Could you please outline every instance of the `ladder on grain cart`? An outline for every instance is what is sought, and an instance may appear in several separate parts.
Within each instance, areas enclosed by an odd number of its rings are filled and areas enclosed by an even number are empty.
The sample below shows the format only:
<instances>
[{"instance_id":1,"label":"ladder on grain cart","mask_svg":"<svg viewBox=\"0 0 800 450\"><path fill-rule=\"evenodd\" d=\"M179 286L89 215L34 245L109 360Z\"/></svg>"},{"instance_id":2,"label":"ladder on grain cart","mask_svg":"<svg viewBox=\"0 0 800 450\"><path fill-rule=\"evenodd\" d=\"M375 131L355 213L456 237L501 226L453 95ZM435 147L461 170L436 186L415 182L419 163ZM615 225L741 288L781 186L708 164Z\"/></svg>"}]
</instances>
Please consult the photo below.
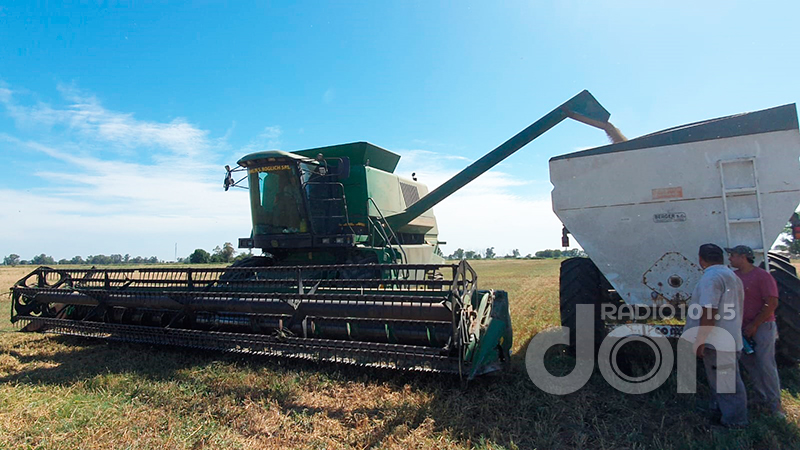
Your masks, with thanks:
<instances>
[{"instance_id":1,"label":"ladder on grain cart","mask_svg":"<svg viewBox=\"0 0 800 450\"><path fill-rule=\"evenodd\" d=\"M746 245L752 248L755 254L762 256L764 263L764 267L769 267L768 253L770 243L766 243L762 211L761 194L759 190L758 175L755 156L718 161L722 191L723 206L726 228L727 247L733 247L737 245Z\"/></svg>"}]
</instances>

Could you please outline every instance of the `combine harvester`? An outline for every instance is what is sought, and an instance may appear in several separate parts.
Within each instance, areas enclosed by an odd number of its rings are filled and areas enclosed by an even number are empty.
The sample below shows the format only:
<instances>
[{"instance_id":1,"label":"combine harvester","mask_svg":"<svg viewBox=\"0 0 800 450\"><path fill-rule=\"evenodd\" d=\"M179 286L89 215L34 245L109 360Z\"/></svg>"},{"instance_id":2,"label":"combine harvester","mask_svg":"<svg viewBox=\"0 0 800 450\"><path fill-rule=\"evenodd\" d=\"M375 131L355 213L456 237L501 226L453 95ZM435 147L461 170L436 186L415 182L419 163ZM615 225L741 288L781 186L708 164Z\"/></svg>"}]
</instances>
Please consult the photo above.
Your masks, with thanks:
<instances>
[{"instance_id":1,"label":"combine harvester","mask_svg":"<svg viewBox=\"0 0 800 450\"><path fill-rule=\"evenodd\" d=\"M553 209L566 228L590 256L565 260L561 265L560 284L562 325L570 328L574 337L576 305L595 304L595 343L613 324L604 324L600 306L606 303L636 305L638 314L658 319L685 311L685 305L702 273L697 260L698 247L705 243L714 243L724 248L744 244L754 249L757 262L769 267L781 288L777 316L780 338L777 351L782 362L795 363L800 357L800 284L794 268L786 258L769 251L800 202L800 137L796 107L792 104L770 109L695 123L665 130L630 140L551 158L550 165ZM681 325L661 325L658 331L669 337L678 337L682 331Z\"/></svg>"},{"instance_id":2,"label":"combine harvester","mask_svg":"<svg viewBox=\"0 0 800 450\"><path fill-rule=\"evenodd\" d=\"M292 152L266 151L244 156L236 169L227 168L225 188L235 187L247 180L253 224L251 236L239 240L239 248L260 249L265 253L221 269L175 268L78 269L38 268L12 287L12 321L24 325L23 330L95 337L122 341L172 345L402 369L457 373L466 379L497 369L508 360L512 339L507 295L501 290L478 290L476 273L464 260L457 265L446 264L436 251L440 243L432 207L564 119L571 118L602 129L614 137L617 131L608 123L609 113L584 90L429 193L424 185L393 174L400 156L364 142Z\"/></svg>"}]
</instances>

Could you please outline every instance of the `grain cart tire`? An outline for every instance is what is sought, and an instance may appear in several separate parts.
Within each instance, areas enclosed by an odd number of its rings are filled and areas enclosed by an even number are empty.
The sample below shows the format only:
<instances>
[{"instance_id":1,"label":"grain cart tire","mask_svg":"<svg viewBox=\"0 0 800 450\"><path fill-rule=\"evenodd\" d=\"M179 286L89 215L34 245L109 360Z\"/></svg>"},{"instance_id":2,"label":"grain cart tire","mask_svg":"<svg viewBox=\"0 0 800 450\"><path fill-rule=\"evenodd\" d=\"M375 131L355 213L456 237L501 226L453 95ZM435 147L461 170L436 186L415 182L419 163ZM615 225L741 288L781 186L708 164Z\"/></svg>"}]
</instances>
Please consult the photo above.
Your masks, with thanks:
<instances>
[{"instance_id":1,"label":"grain cart tire","mask_svg":"<svg viewBox=\"0 0 800 450\"><path fill-rule=\"evenodd\" d=\"M782 255L773 252L769 252L768 254L770 262L773 262L783 269L796 277L797 273L796 267L792 264L790 259ZM760 266L763 268L763 261Z\"/></svg>"},{"instance_id":2,"label":"grain cart tire","mask_svg":"<svg viewBox=\"0 0 800 450\"><path fill-rule=\"evenodd\" d=\"M770 261L770 271L777 283L779 290L779 303L776 313L776 319L779 335L779 339L776 345L776 359L780 365L793 365L800 362L800 279L784 269L777 263Z\"/></svg>"},{"instance_id":3,"label":"grain cart tire","mask_svg":"<svg viewBox=\"0 0 800 450\"><path fill-rule=\"evenodd\" d=\"M595 350L597 350L605 334L605 324L601 317L601 306L606 296L604 291L605 287L605 278L590 258L577 258L565 259L562 263L560 269L560 304L561 324L570 329L570 348L574 349L575 343L576 317L577 305L586 304L594 305L594 322Z\"/></svg>"}]
</instances>

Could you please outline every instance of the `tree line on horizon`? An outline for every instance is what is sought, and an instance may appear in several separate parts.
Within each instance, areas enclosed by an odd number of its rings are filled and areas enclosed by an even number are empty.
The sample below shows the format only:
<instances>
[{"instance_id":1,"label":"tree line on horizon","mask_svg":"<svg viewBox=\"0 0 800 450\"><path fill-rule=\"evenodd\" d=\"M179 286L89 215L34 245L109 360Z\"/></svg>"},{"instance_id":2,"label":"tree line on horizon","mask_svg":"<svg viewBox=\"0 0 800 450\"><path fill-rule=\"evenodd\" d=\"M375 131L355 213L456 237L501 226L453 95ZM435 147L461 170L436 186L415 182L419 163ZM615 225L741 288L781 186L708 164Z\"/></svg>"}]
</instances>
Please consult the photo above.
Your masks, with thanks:
<instances>
[{"instance_id":1,"label":"tree line on horizon","mask_svg":"<svg viewBox=\"0 0 800 450\"><path fill-rule=\"evenodd\" d=\"M457 260L466 259L470 260L483 259L539 259L568 257L584 257L587 255L582 250L576 249L568 249L564 250L554 249L549 249L538 251L533 254L528 254L522 257L518 249L513 249L511 253L504 256L498 256L495 251L495 247L488 247L485 251L481 252L480 251L466 250L459 248L449 255L444 257L449 260Z\"/></svg>"},{"instance_id":2,"label":"tree line on horizon","mask_svg":"<svg viewBox=\"0 0 800 450\"><path fill-rule=\"evenodd\" d=\"M131 258L130 254L90 255L85 258L79 255L69 259L63 258L59 260L43 253L35 256L29 260L24 260L18 255L13 253L3 258L3 265L10 266L27 265L135 265L157 264L166 262L154 256L148 257L135 256ZM502 259L538 259L587 256L582 250L576 249L558 250L546 249L522 256L517 248L509 254L504 256L498 256L493 247L489 247L484 251L465 250L460 247L451 254L443 257L449 260ZM244 252L238 254L231 243L227 242L221 246L217 246L210 252L200 248L196 249L187 257L180 257L174 262L183 264L231 263L249 257L252 253Z\"/></svg>"},{"instance_id":3,"label":"tree line on horizon","mask_svg":"<svg viewBox=\"0 0 800 450\"><path fill-rule=\"evenodd\" d=\"M63 258L58 260L44 253L35 256L29 260L24 260L17 254L12 253L4 257L3 264L7 266L28 265L95 265L136 265L157 264L166 262L154 256L147 257L116 254L106 255L90 255L85 258L79 255L69 259ZM197 249L187 257L181 257L177 259L177 263L195 264L202 263L230 263L251 255L245 252L238 255L230 242L226 242L221 246L217 246L210 252L203 249Z\"/></svg>"},{"instance_id":4,"label":"tree line on horizon","mask_svg":"<svg viewBox=\"0 0 800 450\"><path fill-rule=\"evenodd\" d=\"M24 260L18 255L13 253L3 258L3 265L11 266L22 265L113 265L136 264L154 264L163 262L154 256L148 257L136 256L132 258L129 254L123 255L118 254L106 255L90 255L85 258L79 255L69 259L64 258L57 260L51 256L47 255L43 253L35 256L29 260Z\"/></svg>"}]
</instances>

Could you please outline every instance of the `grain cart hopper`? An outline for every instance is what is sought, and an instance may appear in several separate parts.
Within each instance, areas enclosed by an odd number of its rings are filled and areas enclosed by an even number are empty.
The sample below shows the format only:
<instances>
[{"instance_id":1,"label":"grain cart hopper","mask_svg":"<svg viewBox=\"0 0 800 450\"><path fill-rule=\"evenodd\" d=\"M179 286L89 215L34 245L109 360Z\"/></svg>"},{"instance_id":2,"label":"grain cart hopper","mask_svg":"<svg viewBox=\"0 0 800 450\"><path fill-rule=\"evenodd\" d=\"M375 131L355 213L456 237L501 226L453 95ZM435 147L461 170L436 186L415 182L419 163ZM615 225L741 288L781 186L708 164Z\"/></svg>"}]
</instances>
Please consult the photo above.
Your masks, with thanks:
<instances>
[{"instance_id":1,"label":"grain cart hopper","mask_svg":"<svg viewBox=\"0 0 800 450\"><path fill-rule=\"evenodd\" d=\"M27 324L23 330L82 335L127 341L166 344L403 369L453 372L469 378L496 368L507 358L513 341L506 292L477 289L477 275L464 260L457 265L447 264L435 253L440 243L432 207L567 117L614 132L607 122L608 114L586 90L560 106L429 193L423 184L393 174L400 156L376 146L363 142L291 152L265 151L243 156L235 169L227 168L224 189L248 185L253 227L250 236L239 240L240 247L263 250L263 255L251 257L226 268L37 269L14 285L12 321Z\"/></svg>"},{"instance_id":2,"label":"grain cart hopper","mask_svg":"<svg viewBox=\"0 0 800 450\"><path fill-rule=\"evenodd\" d=\"M791 104L770 109L684 125L626 141L555 157L550 160L553 209L564 225L590 257L565 260L561 267L561 302L562 324L574 330L576 304L614 302L672 311L685 304L702 273L697 261L698 247L705 243L714 243L723 248L743 244L755 249L757 262L768 264L779 285L781 294L777 314L780 332L779 353L784 360L795 361L800 357L800 282L786 259L768 251L800 203L800 138L796 106ZM668 336L679 336L683 328L664 326L659 329ZM597 314L595 330L603 330L601 317Z\"/></svg>"}]
</instances>

